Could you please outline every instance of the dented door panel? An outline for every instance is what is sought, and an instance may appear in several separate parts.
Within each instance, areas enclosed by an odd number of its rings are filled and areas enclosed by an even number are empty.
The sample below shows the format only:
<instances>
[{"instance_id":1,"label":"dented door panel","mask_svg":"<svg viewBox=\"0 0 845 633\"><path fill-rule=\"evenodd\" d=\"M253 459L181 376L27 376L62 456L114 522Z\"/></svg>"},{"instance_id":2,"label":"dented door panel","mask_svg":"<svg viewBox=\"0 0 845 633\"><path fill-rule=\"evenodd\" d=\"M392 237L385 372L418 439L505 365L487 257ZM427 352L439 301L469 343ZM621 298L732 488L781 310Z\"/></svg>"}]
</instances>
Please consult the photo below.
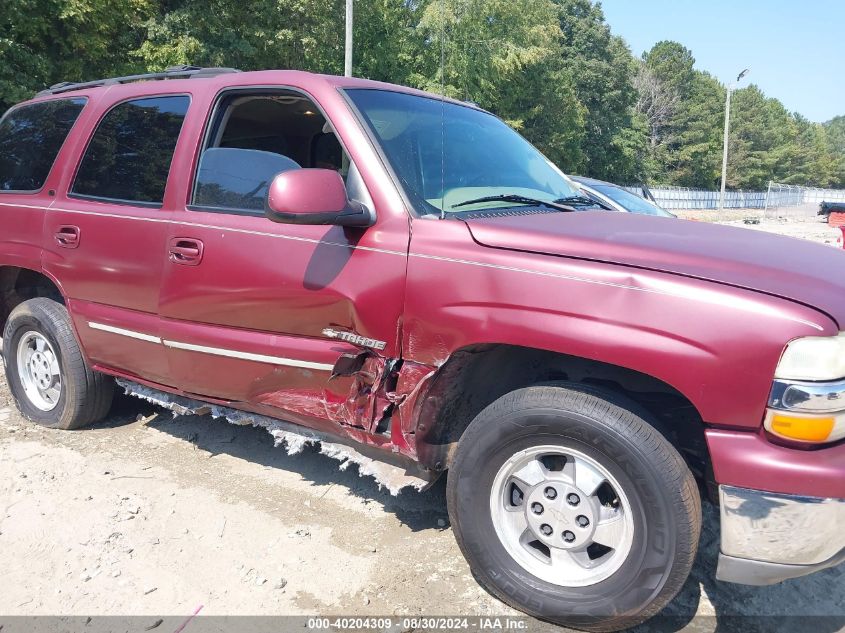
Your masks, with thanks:
<instances>
[{"instance_id":1,"label":"dented door panel","mask_svg":"<svg viewBox=\"0 0 845 633\"><path fill-rule=\"evenodd\" d=\"M190 235L204 243L203 262L198 266L170 266L165 277L160 306L164 339L175 342L167 346L172 372L181 390L274 408L286 412L369 429L376 403L365 402L372 387L381 381L385 359L399 355L397 336L404 291L405 254L398 252L384 252L361 248L339 227L306 227L274 224L264 218L207 213L191 212ZM331 378L334 365L345 354L358 352L362 347L323 334L329 328L383 341L386 347L368 363L367 371ZM186 229L177 224L171 231L184 233Z\"/></svg>"},{"instance_id":2,"label":"dented door panel","mask_svg":"<svg viewBox=\"0 0 845 633\"><path fill-rule=\"evenodd\" d=\"M262 215L235 214L190 208L194 171L182 169L175 193L181 201L169 227L168 239L186 238L202 243L202 261L195 267L166 262L159 304L164 339L182 343L166 347L175 387L194 394L227 398L236 405L316 428L338 427L341 432L359 433L371 443L384 442L370 436L387 404L381 392L389 359L400 357L400 330L404 298L410 225L408 215L396 191L385 186L386 177L378 158L355 121L341 95L331 87L315 81L303 91L324 111L360 174L377 216L375 225L365 229L273 223ZM176 164L198 165L204 130L217 97L209 93L203 102L204 114L191 120L176 150ZM352 335L384 343L355 375L332 375L335 364L345 356L366 349ZM304 81L308 76L291 75Z\"/></svg>"}]
</instances>

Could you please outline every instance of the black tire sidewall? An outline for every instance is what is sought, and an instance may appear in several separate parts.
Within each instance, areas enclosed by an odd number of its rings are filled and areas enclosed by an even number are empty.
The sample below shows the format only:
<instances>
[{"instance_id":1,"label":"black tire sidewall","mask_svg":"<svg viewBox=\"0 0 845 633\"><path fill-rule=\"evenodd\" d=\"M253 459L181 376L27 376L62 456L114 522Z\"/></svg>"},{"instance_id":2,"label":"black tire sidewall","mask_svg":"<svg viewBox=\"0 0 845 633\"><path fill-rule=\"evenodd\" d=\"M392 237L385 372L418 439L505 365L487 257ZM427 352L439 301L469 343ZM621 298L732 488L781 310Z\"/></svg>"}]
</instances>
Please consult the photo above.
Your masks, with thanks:
<instances>
[{"instance_id":1,"label":"black tire sidewall","mask_svg":"<svg viewBox=\"0 0 845 633\"><path fill-rule=\"evenodd\" d=\"M472 450L461 453L450 476L455 476L453 492L450 496L450 509L460 532L459 540L475 570L493 586L504 600L537 617L579 625L611 618L636 618L661 592L673 566L676 535L676 523L670 496L665 493L665 481L636 444L593 416L554 407L537 407L509 413L494 421L487 419L484 428L471 439ZM600 463L616 478L628 498L634 521L634 540L630 554L619 570L605 580L591 586L565 588L542 581L526 571L508 554L495 531L490 511L489 495L494 478L504 462L520 450L543 444L559 445L579 451Z\"/></svg>"},{"instance_id":2,"label":"black tire sidewall","mask_svg":"<svg viewBox=\"0 0 845 633\"><path fill-rule=\"evenodd\" d=\"M18 314L13 312L5 328L3 342L5 370L10 390L18 408L25 417L43 426L51 428L61 428L67 404L69 385L67 379L68 374L64 357L64 351L49 320L34 310L28 310ZM51 411L44 411L35 406L25 393L18 370L17 356L19 343L23 336L31 331L38 332L49 341L58 358L62 379L62 386L59 401Z\"/></svg>"}]
</instances>

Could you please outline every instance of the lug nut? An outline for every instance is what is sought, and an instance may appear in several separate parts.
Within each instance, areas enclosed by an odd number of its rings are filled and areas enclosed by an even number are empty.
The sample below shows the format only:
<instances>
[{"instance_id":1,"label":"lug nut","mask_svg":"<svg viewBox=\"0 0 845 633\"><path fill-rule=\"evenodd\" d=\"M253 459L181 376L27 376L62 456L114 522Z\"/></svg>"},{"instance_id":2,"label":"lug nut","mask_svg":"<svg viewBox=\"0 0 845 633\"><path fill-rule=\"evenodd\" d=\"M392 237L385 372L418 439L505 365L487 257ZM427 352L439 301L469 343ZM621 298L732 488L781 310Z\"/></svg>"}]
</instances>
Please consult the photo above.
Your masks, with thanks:
<instances>
[{"instance_id":1,"label":"lug nut","mask_svg":"<svg viewBox=\"0 0 845 633\"><path fill-rule=\"evenodd\" d=\"M551 535L553 531L551 526L547 524L542 524L540 527L541 532L546 536L550 536ZM574 539L574 534L573 537Z\"/></svg>"},{"instance_id":2,"label":"lug nut","mask_svg":"<svg viewBox=\"0 0 845 633\"><path fill-rule=\"evenodd\" d=\"M576 537L574 533L568 530L567 530L562 533L563 540L568 543L571 543L575 541Z\"/></svg>"},{"instance_id":3,"label":"lug nut","mask_svg":"<svg viewBox=\"0 0 845 633\"><path fill-rule=\"evenodd\" d=\"M552 487L546 487L544 491L545 497L551 500L555 499L557 496L557 491Z\"/></svg>"},{"instance_id":4,"label":"lug nut","mask_svg":"<svg viewBox=\"0 0 845 633\"><path fill-rule=\"evenodd\" d=\"M580 527L584 528L588 526L590 522L588 518L584 515L580 515L576 517L576 522Z\"/></svg>"},{"instance_id":5,"label":"lug nut","mask_svg":"<svg viewBox=\"0 0 845 633\"><path fill-rule=\"evenodd\" d=\"M531 505L532 512L535 514L539 515L543 513L544 509L541 503L536 502Z\"/></svg>"},{"instance_id":6,"label":"lug nut","mask_svg":"<svg viewBox=\"0 0 845 633\"><path fill-rule=\"evenodd\" d=\"M573 493L571 493L567 495L567 501L570 505L575 506L577 506L580 502L580 498L577 494Z\"/></svg>"}]
</instances>

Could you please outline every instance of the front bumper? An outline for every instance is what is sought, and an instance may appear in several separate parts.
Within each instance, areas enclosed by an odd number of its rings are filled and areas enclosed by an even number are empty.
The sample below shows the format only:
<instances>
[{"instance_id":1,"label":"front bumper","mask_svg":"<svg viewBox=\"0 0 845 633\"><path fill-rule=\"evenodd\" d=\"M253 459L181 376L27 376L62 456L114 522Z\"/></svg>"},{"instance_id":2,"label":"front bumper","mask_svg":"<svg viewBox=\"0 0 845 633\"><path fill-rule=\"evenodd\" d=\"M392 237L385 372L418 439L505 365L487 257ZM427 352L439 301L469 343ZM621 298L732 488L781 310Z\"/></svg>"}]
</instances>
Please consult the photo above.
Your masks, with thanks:
<instances>
[{"instance_id":1,"label":"front bumper","mask_svg":"<svg viewBox=\"0 0 845 633\"><path fill-rule=\"evenodd\" d=\"M845 500L781 494L724 485L720 487L721 545L717 575L718 580L751 585L767 585L802 576L845 562Z\"/></svg>"}]
</instances>

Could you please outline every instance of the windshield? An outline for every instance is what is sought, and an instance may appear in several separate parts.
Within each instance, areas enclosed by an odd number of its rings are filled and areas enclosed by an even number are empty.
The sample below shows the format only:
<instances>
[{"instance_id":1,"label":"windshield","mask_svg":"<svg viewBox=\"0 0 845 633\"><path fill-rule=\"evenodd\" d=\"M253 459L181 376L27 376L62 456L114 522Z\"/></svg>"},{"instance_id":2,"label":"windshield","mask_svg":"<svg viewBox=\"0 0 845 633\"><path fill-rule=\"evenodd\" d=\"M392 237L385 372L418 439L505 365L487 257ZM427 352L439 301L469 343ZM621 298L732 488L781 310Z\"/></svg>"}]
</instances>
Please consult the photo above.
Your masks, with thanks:
<instances>
[{"instance_id":1,"label":"windshield","mask_svg":"<svg viewBox=\"0 0 845 633\"><path fill-rule=\"evenodd\" d=\"M630 212L635 213L650 215L670 217L674 217L672 214L656 205L650 201L638 195L616 186L612 185L590 184L589 187L606 196Z\"/></svg>"},{"instance_id":2,"label":"windshield","mask_svg":"<svg viewBox=\"0 0 845 633\"><path fill-rule=\"evenodd\" d=\"M376 137L390 164L417 210L424 214L446 213L515 206L511 200L480 201L460 206L463 202L494 196L519 196L550 202L579 194L577 186L535 148L498 118L475 108L406 93L368 89L348 89L347 93Z\"/></svg>"}]
</instances>

